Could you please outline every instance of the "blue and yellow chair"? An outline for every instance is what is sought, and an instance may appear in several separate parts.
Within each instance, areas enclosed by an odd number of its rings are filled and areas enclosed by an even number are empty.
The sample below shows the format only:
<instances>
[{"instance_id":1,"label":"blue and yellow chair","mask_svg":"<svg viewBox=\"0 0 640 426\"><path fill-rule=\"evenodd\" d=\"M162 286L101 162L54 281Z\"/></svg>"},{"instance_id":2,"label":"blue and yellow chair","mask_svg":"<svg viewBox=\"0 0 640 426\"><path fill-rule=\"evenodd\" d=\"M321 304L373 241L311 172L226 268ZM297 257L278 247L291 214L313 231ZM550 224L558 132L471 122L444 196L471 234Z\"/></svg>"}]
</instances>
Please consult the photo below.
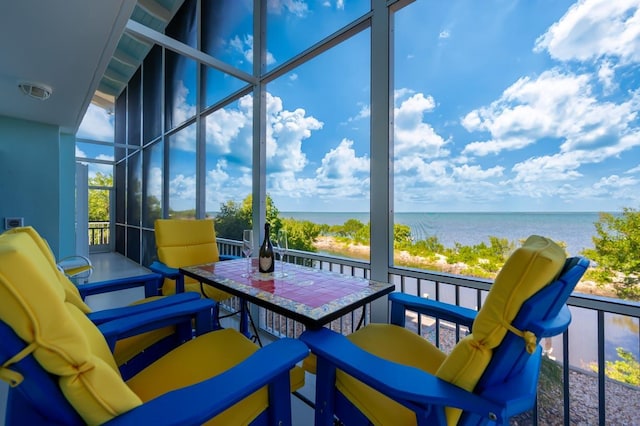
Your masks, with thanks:
<instances>
[{"instance_id":1,"label":"blue and yellow chair","mask_svg":"<svg viewBox=\"0 0 640 426\"><path fill-rule=\"evenodd\" d=\"M11 384L5 421L6 425L39 424L127 424L291 424L291 368L309 354L303 342L284 338L261 349L238 332L230 329L206 332L176 348L125 382L111 353L117 339L165 326L175 321L191 323L195 311L198 332L209 330L212 301L200 299L95 325L61 286L50 284L59 278L33 239L24 232L0 234L0 376Z\"/></svg>"},{"instance_id":2,"label":"blue and yellow chair","mask_svg":"<svg viewBox=\"0 0 640 426\"><path fill-rule=\"evenodd\" d=\"M317 373L316 384L316 418L316 425L333 425L335 416L341 424L412 425L450 425L509 424L509 418L534 407L542 353L539 343L541 339L565 332L572 318L565 302L588 267L589 261L583 258L567 258L563 249L548 238L532 236L511 255L498 275L479 311L464 308L396 292L390 295L391 309L390 324L370 324L346 337L326 329L304 332L301 337L314 354L305 361L306 369ZM469 327L471 333L460 340L448 355L417 334L404 327L407 310Z\"/></svg>"},{"instance_id":3,"label":"blue and yellow chair","mask_svg":"<svg viewBox=\"0 0 640 426\"><path fill-rule=\"evenodd\" d=\"M217 244L214 222L212 219L157 219L154 224L157 253L158 260L149 265L151 270L165 276L160 294L167 295L184 292L196 292L216 302L216 310L214 314L214 323L219 327L218 303L233 297L230 294L207 285L203 285L197 281L180 273L179 268L183 267L216 262L221 260Z\"/></svg>"},{"instance_id":4,"label":"blue and yellow chair","mask_svg":"<svg viewBox=\"0 0 640 426\"><path fill-rule=\"evenodd\" d=\"M115 308L99 311L94 311L83 301L87 296L137 287L144 287L146 294L155 294L159 285L162 281L162 277L158 274L153 273L137 276L84 284L78 287L70 281L67 274L58 268L53 254L48 244L33 227L26 226L7 230L5 234L21 233L25 235L31 239L39 250L45 260L43 264L48 266L57 279L50 280L50 285L59 286L65 293L67 300L72 303L81 311L95 324L99 324L128 316L183 303L198 299L199 295L195 293L186 293L169 297L152 296L135 302L129 306ZM143 333L119 340L114 350L114 357L124 377L129 377L137 372L163 354L190 338L190 328L187 323L180 329L173 325Z\"/></svg>"}]
</instances>

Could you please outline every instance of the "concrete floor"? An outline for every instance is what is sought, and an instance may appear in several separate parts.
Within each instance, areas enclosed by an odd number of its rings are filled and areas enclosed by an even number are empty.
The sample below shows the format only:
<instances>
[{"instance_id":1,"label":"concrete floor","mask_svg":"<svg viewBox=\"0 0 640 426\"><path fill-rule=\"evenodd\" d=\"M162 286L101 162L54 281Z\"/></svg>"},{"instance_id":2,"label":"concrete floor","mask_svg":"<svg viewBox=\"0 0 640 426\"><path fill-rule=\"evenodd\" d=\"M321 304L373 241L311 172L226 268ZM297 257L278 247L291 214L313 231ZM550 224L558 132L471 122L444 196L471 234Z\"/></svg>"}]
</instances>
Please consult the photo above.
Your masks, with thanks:
<instances>
[{"instance_id":1,"label":"concrete floor","mask_svg":"<svg viewBox=\"0 0 640 426\"><path fill-rule=\"evenodd\" d=\"M116 253L99 253L90 256L94 269L91 275L86 281L93 282L138 275L149 274L149 270L123 256ZM86 299L87 304L94 310L100 310L118 306L123 306L133 301L138 300L144 297L143 289L130 289L99 295L91 296ZM292 395L292 414L294 426L304 426L313 425L313 410L297 397ZM5 425L4 421L6 410L6 398L8 391L8 385L0 380L0 425ZM315 376L306 374L306 384L299 392L310 400L314 401L315 385ZM231 318L223 320L223 327L237 327L236 321ZM271 336L261 335L262 344L268 344Z\"/></svg>"}]
</instances>

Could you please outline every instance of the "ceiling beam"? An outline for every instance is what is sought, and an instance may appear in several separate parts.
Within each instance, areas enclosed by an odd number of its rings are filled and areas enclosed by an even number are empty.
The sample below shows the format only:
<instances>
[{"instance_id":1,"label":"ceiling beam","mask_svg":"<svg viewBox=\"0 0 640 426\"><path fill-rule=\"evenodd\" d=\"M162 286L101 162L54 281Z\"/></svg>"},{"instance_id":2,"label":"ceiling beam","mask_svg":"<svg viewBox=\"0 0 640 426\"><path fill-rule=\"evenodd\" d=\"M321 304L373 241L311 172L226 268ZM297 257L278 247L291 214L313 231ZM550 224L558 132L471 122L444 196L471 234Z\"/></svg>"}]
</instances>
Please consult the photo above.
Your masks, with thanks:
<instances>
[{"instance_id":1,"label":"ceiling beam","mask_svg":"<svg viewBox=\"0 0 640 426\"><path fill-rule=\"evenodd\" d=\"M130 19L126 26L126 32L138 38L141 38L151 43L155 43L175 52L195 60L198 62L228 74L252 84L257 84L257 79L251 75L236 68L203 52L169 37Z\"/></svg>"},{"instance_id":2,"label":"ceiling beam","mask_svg":"<svg viewBox=\"0 0 640 426\"><path fill-rule=\"evenodd\" d=\"M173 18L173 12L165 8L157 2L153 0L138 0L137 5L146 12L156 18L162 21L166 24Z\"/></svg>"}]
</instances>

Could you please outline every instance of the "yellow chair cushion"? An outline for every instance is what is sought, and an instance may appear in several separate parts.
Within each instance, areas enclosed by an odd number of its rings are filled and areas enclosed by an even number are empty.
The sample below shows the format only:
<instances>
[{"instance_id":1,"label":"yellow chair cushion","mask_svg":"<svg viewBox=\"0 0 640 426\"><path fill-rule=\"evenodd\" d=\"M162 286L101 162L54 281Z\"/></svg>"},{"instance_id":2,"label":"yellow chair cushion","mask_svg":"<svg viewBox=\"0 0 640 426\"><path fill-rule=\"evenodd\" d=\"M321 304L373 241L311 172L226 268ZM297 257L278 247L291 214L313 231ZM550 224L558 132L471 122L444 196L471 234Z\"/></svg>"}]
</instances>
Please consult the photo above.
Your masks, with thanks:
<instances>
[{"instance_id":1,"label":"yellow chair cushion","mask_svg":"<svg viewBox=\"0 0 640 426\"><path fill-rule=\"evenodd\" d=\"M217 246L213 219L189 220L167 219L156 219L155 226L157 253L159 260L169 267L175 268L206 263L219 261L219 254Z\"/></svg>"},{"instance_id":2,"label":"yellow chair cushion","mask_svg":"<svg viewBox=\"0 0 640 426\"><path fill-rule=\"evenodd\" d=\"M90 307L84 302L77 287L69 279L66 274L62 272L58 269L52 252L48 244L32 226L15 228L5 233L23 233L27 235L32 239L57 275L58 281L52 281L52 284L59 284L64 291L66 301L73 304L86 314L92 311ZM144 350L159 341L175 332L175 327L170 326L160 329L154 330L124 339L118 341L115 346L113 355L118 366L127 362ZM131 305L148 302L156 299L160 297L151 297L132 303Z\"/></svg>"},{"instance_id":3,"label":"yellow chair cushion","mask_svg":"<svg viewBox=\"0 0 640 426\"><path fill-rule=\"evenodd\" d=\"M563 268L566 256L562 248L547 238L532 235L509 258L496 278L482 308L475 319L471 334L461 340L448 356L417 334L401 327L387 324L370 324L347 337L361 348L385 359L425 371L467 390L473 390L491 360L493 349L499 345L507 332L504 323L511 323L526 300L557 277ZM416 420L413 412L339 370L336 376L336 387L362 412L375 424L415 424ZM446 408L448 424L456 424L461 414L460 410ZM303 367L314 374L316 369L316 357L311 355L303 361Z\"/></svg>"},{"instance_id":4,"label":"yellow chair cushion","mask_svg":"<svg viewBox=\"0 0 640 426\"><path fill-rule=\"evenodd\" d=\"M215 262L219 261L219 253L216 240L214 220L210 219L187 220L177 219L157 219L154 224L158 260L171 268L178 268L182 267ZM232 295L209 286L201 287L199 282L189 277L185 277L185 291L192 291L201 293L211 299L218 301L228 299ZM166 295L175 293L175 280L165 279L162 288L162 293Z\"/></svg>"},{"instance_id":5,"label":"yellow chair cushion","mask_svg":"<svg viewBox=\"0 0 640 426\"><path fill-rule=\"evenodd\" d=\"M64 273L58 270L55 258L48 243L39 234L34 228L30 226L20 227L6 231L6 233L23 233L29 236L34 242L40 250L50 266L50 267L56 271L58 279L51 283L59 283L62 287L66 295L66 300L75 305L82 311L86 313L92 312L82 299L77 287L72 283Z\"/></svg>"},{"instance_id":6,"label":"yellow chair cushion","mask_svg":"<svg viewBox=\"0 0 640 426\"><path fill-rule=\"evenodd\" d=\"M496 278L487 297L472 326L472 333L459 342L437 371L437 376L469 391L473 390L491 360L492 352L502 341L508 330L506 324L510 325L525 301L555 279L560 273L566 260L566 255L563 249L551 240L544 237L533 235L509 257ZM461 414L460 410L447 409L448 424L455 424Z\"/></svg>"},{"instance_id":7,"label":"yellow chair cushion","mask_svg":"<svg viewBox=\"0 0 640 426\"><path fill-rule=\"evenodd\" d=\"M1 303L0 318L12 328L31 347L34 356L45 370L60 377L59 381L62 391L74 407L88 424L102 423L141 404L140 400L123 382L104 337L79 308L65 300L66 294L62 287L50 284L58 279L56 271L52 270L46 257L30 236L25 233L6 233L0 236L0 297Z\"/></svg>"},{"instance_id":8,"label":"yellow chair cushion","mask_svg":"<svg viewBox=\"0 0 640 426\"><path fill-rule=\"evenodd\" d=\"M544 237L533 235L526 240L522 247L518 248L508 259L497 276L486 299L473 324L472 333L487 346L494 348L499 345L507 331L503 322L512 323L524 302L559 276L566 261L566 256L564 249L549 239Z\"/></svg>"},{"instance_id":9,"label":"yellow chair cushion","mask_svg":"<svg viewBox=\"0 0 640 426\"><path fill-rule=\"evenodd\" d=\"M404 365L410 366L433 375L447 355L414 332L392 324L370 324L346 337L354 343L363 349L382 358ZM401 425L416 424L416 418L414 412L343 372L339 369L336 374L336 387L342 393L375 424L382 425Z\"/></svg>"},{"instance_id":10,"label":"yellow chair cushion","mask_svg":"<svg viewBox=\"0 0 640 426\"><path fill-rule=\"evenodd\" d=\"M126 382L132 390L145 402L172 390L188 386L219 374L238 364L258 350L257 346L237 331L232 329L224 329L208 333L186 343L175 349L167 355L158 360ZM268 406L268 391L265 387L246 398L209 421L206 425L233 425L248 424ZM299 388L304 383L304 373L299 367L295 367L291 373L292 391ZM162 377L162 381L158 381L158 377ZM224 392L224 388L219 391Z\"/></svg>"}]
</instances>

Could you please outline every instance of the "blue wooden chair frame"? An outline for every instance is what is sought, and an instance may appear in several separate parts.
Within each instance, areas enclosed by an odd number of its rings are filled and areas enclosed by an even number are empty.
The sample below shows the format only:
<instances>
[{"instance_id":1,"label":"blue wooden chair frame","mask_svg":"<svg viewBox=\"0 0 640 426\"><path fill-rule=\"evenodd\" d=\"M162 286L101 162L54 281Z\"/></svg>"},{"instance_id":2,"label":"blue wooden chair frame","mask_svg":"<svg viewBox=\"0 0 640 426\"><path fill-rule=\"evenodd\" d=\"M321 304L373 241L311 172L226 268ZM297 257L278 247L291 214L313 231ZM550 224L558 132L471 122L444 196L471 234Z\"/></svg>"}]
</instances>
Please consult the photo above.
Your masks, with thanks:
<instances>
[{"instance_id":1,"label":"blue wooden chair frame","mask_svg":"<svg viewBox=\"0 0 640 426\"><path fill-rule=\"evenodd\" d=\"M219 301L215 306L212 316L212 320L214 323L214 328L221 328L220 320L225 318L232 317L238 314L240 315L239 324L239 328L242 333L249 338L258 343L262 346L258 332L244 300L241 301L242 305L239 310L224 315L220 315L219 308ZM149 266L152 271L161 275L165 278L175 280L176 284L176 295L184 291L184 275L180 272L178 268L172 268L157 260ZM238 259L241 257L229 255L219 255L220 261ZM250 323L253 330L253 334L249 329ZM161 293L160 287L157 294ZM200 283L201 288L204 284ZM204 294L203 289L200 293Z\"/></svg>"},{"instance_id":2,"label":"blue wooden chair frame","mask_svg":"<svg viewBox=\"0 0 640 426\"><path fill-rule=\"evenodd\" d=\"M200 299L200 294L188 292L168 296L133 305L119 307L91 312L87 316L94 324L98 325L115 320L160 309ZM156 295L163 278L160 274L154 273L122 278L78 285L77 287L83 300L89 296L133 288L144 287L145 298ZM185 324L178 328L175 334L168 336L154 344L120 366L121 372L125 380L133 376L142 369L192 336L189 324Z\"/></svg>"},{"instance_id":3,"label":"blue wooden chair frame","mask_svg":"<svg viewBox=\"0 0 640 426\"><path fill-rule=\"evenodd\" d=\"M169 392L117 417L108 423L113 425L168 424L200 424L213 417L265 385L269 386L269 407L254 420L254 425L281 424L291 424L290 369L308 355L308 349L301 341L290 339L281 339L261 349L240 364L213 378L188 387ZM8 426L28 424L51 424L80 425L84 423L62 393L57 383L57 378L44 370L31 354L11 365L10 369L22 375L24 380L9 389L5 422ZM201 334L211 329L210 314L214 302L204 299L200 299L105 322L98 326L112 348L116 340L153 329L176 323L190 323L195 317L196 334ZM25 348L26 344L4 322L0 322L0 366Z\"/></svg>"},{"instance_id":4,"label":"blue wooden chair frame","mask_svg":"<svg viewBox=\"0 0 640 426\"><path fill-rule=\"evenodd\" d=\"M469 392L425 372L380 358L358 347L344 336L326 329L303 332L301 338L317 356L316 401L316 425L333 425L335 417L344 425L371 423L335 386L336 368L343 371L414 411L419 425L446 425L444 407L455 407L464 410L458 425L508 424L510 417L534 408L542 353L539 345L533 354L528 353L521 337L508 333L494 352L492 359L473 392ZM572 317L565 302L590 264L586 258L576 257L567 260L559 278L535 294L524 303L512 324L516 329L532 331L538 340L563 333L568 327ZM477 311L400 293L394 293L389 296L391 307L390 323L405 327L406 310L442 319L471 327Z\"/></svg>"}]
</instances>

